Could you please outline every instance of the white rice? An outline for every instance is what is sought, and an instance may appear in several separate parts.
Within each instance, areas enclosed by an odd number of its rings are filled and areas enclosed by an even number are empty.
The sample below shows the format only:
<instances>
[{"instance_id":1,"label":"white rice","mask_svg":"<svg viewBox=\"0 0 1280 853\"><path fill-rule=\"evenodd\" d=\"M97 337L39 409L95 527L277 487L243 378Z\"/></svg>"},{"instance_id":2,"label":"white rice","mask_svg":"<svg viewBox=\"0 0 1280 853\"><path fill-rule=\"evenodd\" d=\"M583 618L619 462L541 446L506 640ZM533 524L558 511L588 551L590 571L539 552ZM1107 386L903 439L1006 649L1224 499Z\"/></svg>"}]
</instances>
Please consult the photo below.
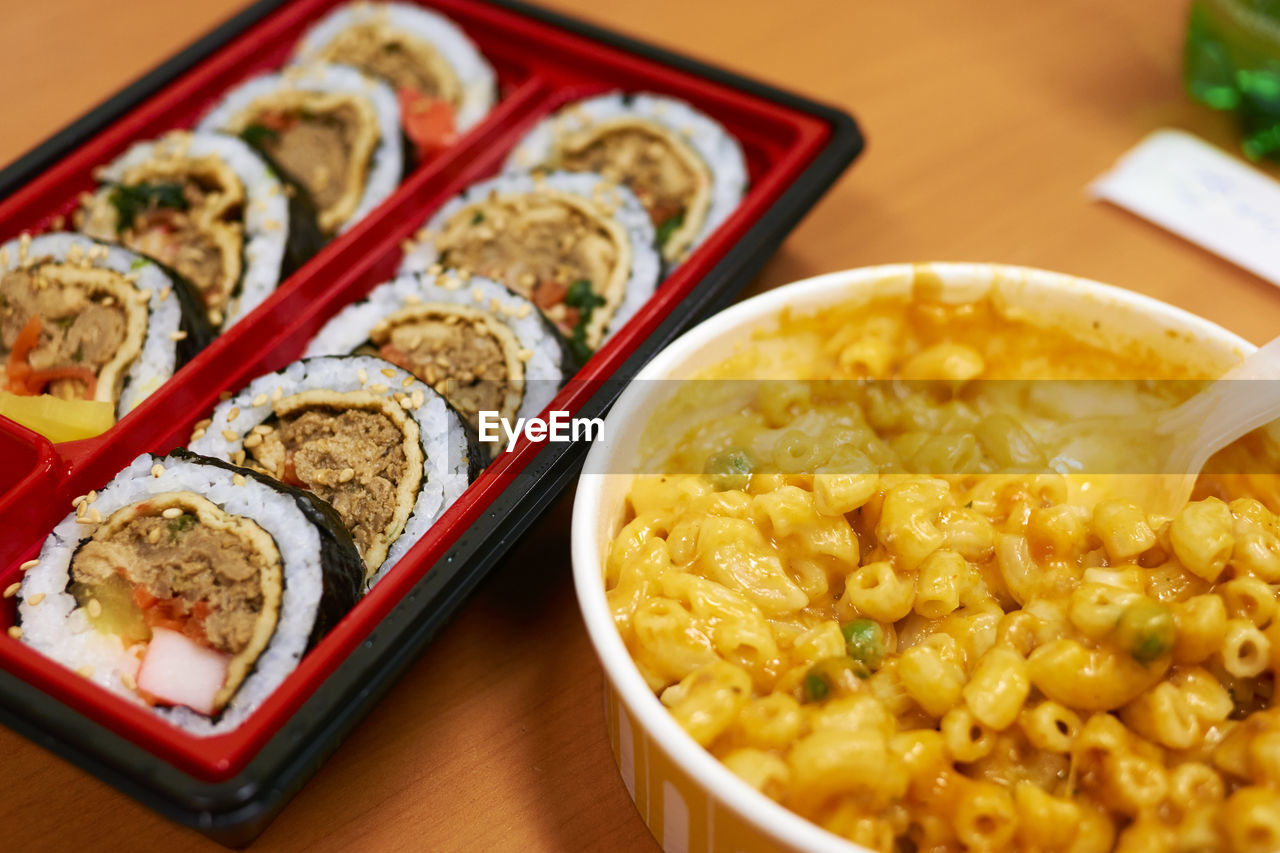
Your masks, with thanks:
<instances>
[{"instance_id":1,"label":"white rice","mask_svg":"<svg viewBox=\"0 0 1280 853\"><path fill-rule=\"evenodd\" d=\"M404 156L400 127L400 111L396 97L387 85L346 66L323 64L293 66L282 72L266 74L251 78L228 92L197 126L199 131L219 131L226 127L257 98L284 89L330 92L349 92L366 97L374 107L378 120L380 138L371 159L362 196L355 213L338 228L340 233L352 227L394 192L403 176Z\"/></svg>"},{"instance_id":2,"label":"white rice","mask_svg":"<svg viewBox=\"0 0 1280 853\"><path fill-rule=\"evenodd\" d=\"M130 171L158 159L176 157L202 158L215 155L236 174L244 188L244 264L241 280L224 312L223 332L246 315L271 294L280 282L281 268L290 226L288 200L280 180L253 149L239 138L221 133L188 133L178 131L154 140L134 144L122 155L94 175L103 183L121 183ZM97 196L108 196L113 188L107 185L96 192Z\"/></svg>"},{"instance_id":3,"label":"white rice","mask_svg":"<svg viewBox=\"0 0 1280 853\"><path fill-rule=\"evenodd\" d=\"M496 76L492 67L465 33L454 23L446 17L415 5L395 2L381 3L356 2L338 7L312 27L299 41L295 54L296 61L310 62L342 31L353 25L384 19L393 27L430 44L451 67L460 82L462 98L454 118L459 133L465 132L486 116L496 100Z\"/></svg>"},{"instance_id":4,"label":"white rice","mask_svg":"<svg viewBox=\"0 0 1280 853\"><path fill-rule=\"evenodd\" d=\"M371 584L383 577L469 485L467 433L460 418L437 392L402 369L379 358L369 356L308 358L288 364L283 370L257 377L242 392L216 406L204 435L188 446L194 452L229 461L243 446L243 437L275 414L271 399L277 388L284 398L308 389L326 389L338 392L362 390L388 397L420 391L425 399L422 406L406 411L420 426L420 442L424 456L424 479L405 530L391 546L386 559L378 569ZM234 422L227 419L233 408L238 410ZM232 440L223 435L224 430L235 436ZM385 386L385 390L374 391L373 386ZM390 377L381 371L394 371ZM253 403L265 397L265 402Z\"/></svg>"},{"instance_id":5,"label":"white rice","mask_svg":"<svg viewBox=\"0 0 1280 853\"><path fill-rule=\"evenodd\" d=\"M179 331L182 319L178 297L171 295L161 300L161 292L171 291L174 283L159 266L142 256L119 247L100 243L85 236L73 233L53 233L34 237L24 251L20 239L11 240L0 247L0 270L5 272L46 257L64 263L71 248L76 246L91 266L137 276L136 289L153 294L147 303L148 323L141 353L128 368L116 409L117 418L123 417L172 376L176 369L176 345L171 335ZM89 259L90 248L100 254L105 248L106 256Z\"/></svg>"},{"instance_id":6,"label":"white rice","mask_svg":"<svg viewBox=\"0 0 1280 853\"><path fill-rule=\"evenodd\" d=\"M446 271L438 277L415 274L404 275L375 287L366 298L343 309L318 332L306 349L306 356L338 355L352 352L369 340L372 329L382 319L401 309L435 303L458 305L484 310L511 328L520 345L532 355L525 364L525 390L516 416L524 418L534 417L546 408L565 379L562 347L556 335L532 303L498 283L474 275L464 282L452 271Z\"/></svg>"},{"instance_id":7,"label":"white rice","mask_svg":"<svg viewBox=\"0 0 1280 853\"><path fill-rule=\"evenodd\" d=\"M304 653L322 595L319 533L290 497L248 478L241 487L234 484L232 471L175 459L163 459L148 454L138 457L103 489L92 506L105 519L118 510L162 493L188 491L202 495L231 514L252 519L273 537L283 559L284 594L275 631L254 668L216 721L184 707L156 707L151 710L179 727L200 736L224 733L238 726L294 669ZM92 667L92 682L143 705L142 700L122 683L116 664L125 649L119 637L93 631L86 614L66 590L73 552L93 531L96 525L79 523L72 512L53 530L40 551L38 564L26 573L18 595L23 641L68 668ZM165 470L158 478L150 470L159 461ZM36 593L46 596L35 606L28 601Z\"/></svg>"},{"instance_id":8,"label":"white rice","mask_svg":"<svg viewBox=\"0 0 1280 853\"><path fill-rule=\"evenodd\" d=\"M537 124L517 145L509 156L504 167L507 171L527 171L548 162L554 152L556 140L562 136L586 130L594 124L626 116L646 119L666 128L688 143L706 164L712 177L711 197L705 224L690 245L690 251L706 239L739 205L748 185L748 176L745 159L740 143L721 124L682 100L649 93L628 94L620 92L612 92L571 103Z\"/></svg>"},{"instance_id":9,"label":"white rice","mask_svg":"<svg viewBox=\"0 0 1280 853\"><path fill-rule=\"evenodd\" d=\"M508 174L474 184L444 204L420 229L420 239L409 249L400 265L399 273L424 272L438 262L439 254L434 241L435 236L452 216L468 205L483 201L494 191L499 197L535 193L549 189L578 196L597 207L601 197L613 206L613 217L628 235L632 251L632 266L621 303L605 328L602 344L628 321L653 295L661 274L661 260L654 246L654 230L646 210L630 190L612 183L593 173L550 172L544 175Z\"/></svg>"}]
</instances>

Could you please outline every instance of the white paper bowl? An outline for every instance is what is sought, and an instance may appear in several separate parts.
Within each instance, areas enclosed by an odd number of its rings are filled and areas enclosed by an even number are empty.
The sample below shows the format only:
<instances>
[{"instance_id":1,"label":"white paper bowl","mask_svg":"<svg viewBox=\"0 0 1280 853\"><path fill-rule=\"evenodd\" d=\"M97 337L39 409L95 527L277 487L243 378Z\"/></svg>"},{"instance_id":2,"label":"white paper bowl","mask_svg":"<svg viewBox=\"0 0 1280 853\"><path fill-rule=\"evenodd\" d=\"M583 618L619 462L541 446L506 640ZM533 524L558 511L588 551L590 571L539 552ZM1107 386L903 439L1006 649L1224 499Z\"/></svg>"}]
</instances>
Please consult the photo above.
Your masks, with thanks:
<instances>
[{"instance_id":1,"label":"white paper bowl","mask_svg":"<svg viewBox=\"0 0 1280 853\"><path fill-rule=\"evenodd\" d=\"M614 625L605 597L602 556L622 522L631 474L613 473L636 469L642 433L650 415L674 389L673 384L644 380L689 378L727 359L757 331L774 328L784 308L803 315L829 306L855 304L880 295L909 294L916 283L946 301L967 301L987 294L1041 324L1058 326L1083 339L1116 346L1129 341L1143 342L1171 359L1202 367L1207 374L1219 374L1255 348L1249 342L1193 314L1136 293L1071 276L1026 268L981 264L930 264L870 267L823 275L778 288L736 305L696 326L654 357L622 395L605 421L604 438L592 448L579 481L572 520L572 555L576 590L587 628L605 671L605 712L613 750L621 776L643 819L666 851L765 851L778 849L864 851L782 807L739 779L681 729L644 682Z\"/></svg>"}]
</instances>

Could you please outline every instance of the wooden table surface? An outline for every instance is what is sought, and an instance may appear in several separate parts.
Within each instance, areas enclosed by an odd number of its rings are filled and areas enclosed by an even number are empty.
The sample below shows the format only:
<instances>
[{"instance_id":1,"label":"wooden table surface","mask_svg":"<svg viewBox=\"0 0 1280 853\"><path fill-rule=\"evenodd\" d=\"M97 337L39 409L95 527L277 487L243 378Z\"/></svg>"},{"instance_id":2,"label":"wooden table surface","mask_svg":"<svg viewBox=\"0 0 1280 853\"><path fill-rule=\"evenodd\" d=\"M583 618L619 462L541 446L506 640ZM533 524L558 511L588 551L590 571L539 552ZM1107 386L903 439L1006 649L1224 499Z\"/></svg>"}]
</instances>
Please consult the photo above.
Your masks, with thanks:
<instances>
[{"instance_id":1,"label":"wooden table surface","mask_svg":"<svg viewBox=\"0 0 1280 853\"><path fill-rule=\"evenodd\" d=\"M1116 209L1088 200L1084 186L1151 129L1180 126L1234 149L1230 123L1191 104L1181 92L1180 69L1185 3L1166 0L980 0L699 0L554 0L555 7L836 104L856 114L869 140L868 151L792 235L751 287L754 292L822 272L883 262L942 260L1003 261L1064 271L1143 291L1198 313L1259 343L1280 333L1280 294L1273 286ZM602 676L580 621L570 584L567 497L492 576L472 602L257 841L253 849L652 850L656 847L628 799L607 746L601 703ZM243 5L243 0L99 2L95 0L7 0L0 36L0 163L9 161ZM0 731L0 846L9 849L187 849L216 847L7 730Z\"/></svg>"}]
</instances>

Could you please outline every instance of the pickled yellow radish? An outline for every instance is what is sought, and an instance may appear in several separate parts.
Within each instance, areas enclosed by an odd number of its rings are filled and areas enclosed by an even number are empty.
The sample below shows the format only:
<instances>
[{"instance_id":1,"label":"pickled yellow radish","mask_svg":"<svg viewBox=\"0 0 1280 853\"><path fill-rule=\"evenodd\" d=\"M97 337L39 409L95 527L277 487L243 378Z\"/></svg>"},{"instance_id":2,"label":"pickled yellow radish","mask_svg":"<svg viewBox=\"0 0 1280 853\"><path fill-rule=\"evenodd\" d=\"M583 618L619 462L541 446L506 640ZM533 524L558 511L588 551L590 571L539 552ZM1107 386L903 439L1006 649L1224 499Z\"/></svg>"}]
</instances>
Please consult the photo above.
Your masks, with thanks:
<instances>
[{"instance_id":1,"label":"pickled yellow radish","mask_svg":"<svg viewBox=\"0 0 1280 853\"><path fill-rule=\"evenodd\" d=\"M0 390L0 414L11 419L57 443L93 437L105 432L115 423L114 406L110 402L81 400L66 400L49 395L21 396Z\"/></svg>"},{"instance_id":2,"label":"pickled yellow radish","mask_svg":"<svg viewBox=\"0 0 1280 853\"><path fill-rule=\"evenodd\" d=\"M126 645L150 640L151 632L145 621L143 611L134 600L132 585L120 574L113 574L101 582L93 584L73 582L68 586L79 607L85 608L92 626L101 633L118 635ZM90 600L98 601L98 607L89 607Z\"/></svg>"}]
</instances>

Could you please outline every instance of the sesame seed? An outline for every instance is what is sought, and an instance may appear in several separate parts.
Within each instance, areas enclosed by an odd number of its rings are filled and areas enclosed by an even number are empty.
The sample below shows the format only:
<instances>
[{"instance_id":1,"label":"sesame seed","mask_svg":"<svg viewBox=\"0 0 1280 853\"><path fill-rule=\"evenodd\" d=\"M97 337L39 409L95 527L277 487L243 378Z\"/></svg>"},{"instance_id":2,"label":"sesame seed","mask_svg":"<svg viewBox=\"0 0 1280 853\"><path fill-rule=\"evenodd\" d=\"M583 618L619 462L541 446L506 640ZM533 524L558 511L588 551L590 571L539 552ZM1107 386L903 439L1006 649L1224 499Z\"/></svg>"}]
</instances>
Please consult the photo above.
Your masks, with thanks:
<instances>
[{"instance_id":1,"label":"sesame seed","mask_svg":"<svg viewBox=\"0 0 1280 853\"><path fill-rule=\"evenodd\" d=\"M73 506L77 506L82 503L87 499L87 494L82 494L73 499L72 502Z\"/></svg>"},{"instance_id":2,"label":"sesame seed","mask_svg":"<svg viewBox=\"0 0 1280 853\"><path fill-rule=\"evenodd\" d=\"M153 465L150 471L152 478L158 478L163 474L165 470L162 464L156 463L158 464Z\"/></svg>"},{"instance_id":3,"label":"sesame seed","mask_svg":"<svg viewBox=\"0 0 1280 853\"><path fill-rule=\"evenodd\" d=\"M193 425L195 429L206 429L212 424L212 420L209 418L205 418Z\"/></svg>"},{"instance_id":4,"label":"sesame seed","mask_svg":"<svg viewBox=\"0 0 1280 853\"><path fill-rule=\"evenodd\" d=\"M28 603L33 606L39 605L47 596L43 593L37 593L30 596L27 600Z\"/></svg>"},{"instance_id":5,"label":"sesame seed","mask_svg":"<svg viewBox=\"0 0 1280 853\"><path fill-rule=\"evenodd\" d=\"M89 511L88 516L91 522L96 524L102 522L102 514L95 508L91 508Z\"/></svg>"},{"instance_id":6,"label":"sesame seed","mask_svg":"<svg viewBox=\"0 0 1280 853\"><path fill-rule=\"evenodd\" d=\"M26 561L20 565L19 570L25 572L29 570L39 564L39 559L32 559L27 561Z\"/></svg>"},{"instance_id":7,"label":"sesame seed","mask_svg":"<svg viewBox=\"0 0 1280 853\"><path fill-rule=\"evenodd\" d=\"M192 434L191 441L196 441L203 437L206 433L205 429L201 428L196 430Z\"/></svg>"},{"instance_id":8,"label":"sesame seed","mask_svg":"<svg viewBox=\"0 0 1280 853\"><path fill-rule=\"evenodd\" d=\"M406 410L412 410L414 407L411 399L406 396L398 401L402 408Z\"/></svg>"},{"instance_id":9,"label":"sesame seed","mask_svg":"<svg viewBox=\"0 0 1280 853\"><path fill-rule=\"evenodd\" d=\"M355 470L349 467L342 470L339 476L339 483L346 483L353 479L355 475Z\"/></svg>"},{"instance_id":10,"label":"sesame seed","mask_svg":"<svg viewBox=\"0 0 1280 853\"><path fill-rule=\"evenodd\" d=\"M408 305L416 305L422 303L422 299L419 295L411 293L405 296L404 303Z\"/></svg>"},{"instance_id":11,"label":"sesame seed","mask_svg":"<svg viewBox=\"0 0 1280 853\"><path fill-rule=\"evenodd\" d=\"M235 441L238 437L237 433L230 430L223 430L221 433L222 436L226 441L231 442Z\"/></svg>"},{"instance_id":12,"label":"sesame seed","mask_svg":"<svg viewBox=\"0 0 1280 853\"><path fill-rule=\"evenodd\" d=\"M244 439L243 446L247 449L251 449L261 444L263 440L262 435L257 433L253 433Z\"/></svg>"},{"instance_id":13,"label":"sesame seed","mask_svg":"<svg viewBox=\"0 0 1280 853\"><path fill-rule=\"evenodd\" d=\"M21 582L14 582L7 587L2 595L5 599L14 597L21 586Z\"/></svg>"},{"instance_id":14,"label":"sesame seed","mask_svg":"<svg viewBox=\"0 0 1280 853\"><path fill-rule=\"evenodd\" d=\"M477 286L472 289L471 293L473 300L479 303L484 301L484 296L483 292L480 287Z\"/></svg>"},{"instance_id":15,"label":"sesame seed","mask_svg":"<svg viewBox=\"0 0 1280 853\"><path fill-rule=\"evenodd\" d=\"M183 510L178 507L169 507L162 511L162 516L167 519L174 519L183 515Z\"/></svg>"},{"instance_id":16,"label":"sesame seed","mask_svg":"<svg viewBox=\"0 0 1280 853\"><path fill-rule=\"evenodd\" d=\"M414 381L414 377L410 375L405 377L401 382L401 386L406 388L412 385Z\"/></svg>"},{"instance_id":17,"label":"sesame seed","mask_svg":"<svg viewBox=\"0 0 1280 853\"><path fill-rule=\"evenodd\" d=\"M21 626L14 625L9 627L7 632L10 637L16 640L21 640L23 633Z\"/></svg>"},{"instance_id":18,"label":"sesame seed","mask_svg":"<svg viewBox=\"0 0 1280 853\"><path fill-rule=\"evenodd\" d=\"M419 408L425 403L425 395L421 389L416 389L412 392L411 399L415 408Z\"/></svg>"},{"instance_id":19,"label":"sesame seed","mask_svg":"<svg viewBox=\"0 0 1280 853\"><path fill-rule=\"evenodd\" d=\"M367 371L363 368L357 369L357 377L362 385L368 383L368 376Z\"/></svg>"},{"instance_id":20,"label":"sesame seed","mask_svg":"<svg viewBox=\"0 0 1280 853\"><path fill-rule=\"evenodd\" d=\"M90 504L97 500L98 494L95 490L91 490L86 497L86 502Z\"/></svg>"},{"instance_id":21,"label":"sesame seed","mask_svg":"<svg viewBox=\"0 0 1280 853\"><path fill-rule=\"evenodd\" d=\"M382 375L388 378L392 378L396 375L396 371L391 368L384 368L380 371Z\"/></svg>"},{"instance_id":22,"label":"sesame seed","mask_svg":"<svg viewBox=\"0 0 1280 853\"><path fill-rule=\"evenodd\" d=\"M236 451L233 455L233 463L238 466L243 466L246 458L246 452L242 449Z\"/></svg>"},{"instance_id":23,"label":"sesame seed","mask_svg":"<svg viewBox=\"0 0 1280 853\"><path fill-rule=\"evenodd\" d=\"M98 618L102 612L102 605L95 597L94 599L90 599L86 606L86 610L91 618Z\"/></svg>"},{"instance_id":24,"label":"sesame seed","mask_svg":"<svg viewBox=\"0 0 1280 853\"><path fill-rule=\"evenodd\" d=\"M82 516L77 516L76 521L81 524L85 524L87 525L97 523L86 517Z\"/></svg>"},{"instance_id":25,"label":"sesame seed","mask_svg":"<svg viewBox=\"0 0 1280 853\"><path fill-rule=\"evenodd\" d=\"M370 389L373 393L378 394L384 393L389 390L389 386L383 383L378 383L371 386L370 385Z\"/></svg>"},{"instance_id":26,"label":"sesame seed","mask_svg":"<svg viewBox=\"0 0 1280 853\"><path fill-rule=\"evenodd\" d=\"M237 419L240 413L240 409L237 407L232 407L227 414L226 418L228 423L233 422Z\"/></svg>"},{"instance_id":27,"label":"sesame seed","mask_svg":"<svg viewBox=\"0 0 1280 853\"><path fill-rule=\"evenodd\" d=\"M526 317L531 313L531 306L527 303L520 306L516 314L517 318L522 319Z\"/></svg>"},{"instance_id":28,"label":"sesame seed","mask_svg":"<svg viewBox=\"0 0 1280 853\"><path fill-rule=\"evenodd\" d=\"M169 338L174 341L181 341L187 338L188 334L185 330L179 330L170 333Z\"/></svg>"},{"instance_id":29,"label":"sesame seed","mask_svg":"<svg viewBox=\"0 0 1280 853\"><path fill-rule=\"evenodd\" d=\"M283 396L283 388L278 386L273 390L271 397L272 401L279 401Z\"/></svg>"},{"instance_id":30,"label":"sesame seed","mask_svg":"<svg viewBox=\"0 0 1280 853\"><path fill-rule=\"evenodd\" d=\"M247 482L245 477L241 474L237 473L233 475L233 484L237 486L244 486Z\"/></svg>"},{"instance_id":31,"label":"sesame seed","mask_svg":"<svg viewBox=\"0 0 1280 853\"><path fill-rule=\"evenodd\" d=\"M270 425L266 424L259 424L252 429L252 433L255 434L264 436L269 434L274 431Z\"/></svg>"},{"instance_id":32,"label":"sesame seed","mask_svg":"<svg viewBox=\"0 0 1280 853\"><path fill-rule=\"evenodd\" d=\"M534 355L533 351L528 349L521 349L518 353L519 360L523 362L528 362Z\"/></svg>"},{"instance_id":33,"label":"sesame seed","mask_svg":"<svg viewBox=\"0 0 1280 853\"><path fill-rule=\"evenodd\" d=\"M252 404L255 407L259 407L264 405L268 402L269 398L266 392L258 395L253 399Z\"/></svg>"},{"instance_id":34,"label":"sesame seed","mask_svg":"<svg viewBox=\"0 0 1280 853\"><path fill-rule=\"evenodd\" d=\"M159 296L159 300L162 302L166 301L171 291L171 285L165 285L161 290Z\"/></svg>"},{"instance_id":35,"label":"sesame seed","mask_svg":"<svg viewBox=\"0 0 1280 853\"><path fill-rule=\"evenodd\" d=\"M120 678L122 685L131 690L136 690L137 686L134 677L127 673L121 673Z\"/></svg>"},{"instance_id":36,"label":"sesame seed","mask_svg":"<svg viewBox=\"0 0 1280 853\"><path fill-rule=\"evenodd\" d=\"M84 665L75 670L76 674L85 678L91 678L94 673L94 668L88 665Z\"/></svg>"}]
</instances>

